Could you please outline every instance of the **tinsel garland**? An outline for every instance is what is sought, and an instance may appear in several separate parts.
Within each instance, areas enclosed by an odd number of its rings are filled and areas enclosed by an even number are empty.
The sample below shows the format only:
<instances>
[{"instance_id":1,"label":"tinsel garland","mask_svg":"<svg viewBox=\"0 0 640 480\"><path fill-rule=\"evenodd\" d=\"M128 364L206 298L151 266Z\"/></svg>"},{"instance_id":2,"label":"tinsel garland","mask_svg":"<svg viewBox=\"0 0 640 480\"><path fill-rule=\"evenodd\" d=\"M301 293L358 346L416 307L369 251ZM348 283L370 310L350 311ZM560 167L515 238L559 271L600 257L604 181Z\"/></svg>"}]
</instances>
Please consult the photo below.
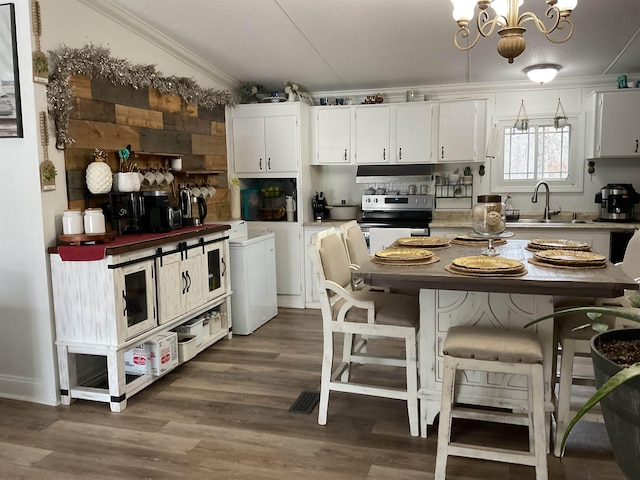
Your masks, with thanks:
<instances>
[{"instance_id":1,"label":"tinsel garland","mask_svg":"<svg viewBox=\"0 0 640 480\"><path fill-rule=\"evenodd\" d=\"M161 93L179 95L186 103L195 104L207 109L224 106L234 106L233 94L226 90L202 89L190 78L172 76L163 78L153 65L135 65L124 59L111 58L109 48L95 46L91 44L79 49L62 47L49 53L54 69L50 76L47 91L48 100L56 128L56 148L61 149L74 142L68 131L70 114L73 109L73 90L69 83L70 77L74 75L85 75L91 78L102 78L116 85L129 86L135 89L150 87Z\"/></svg>"}]
</instances>

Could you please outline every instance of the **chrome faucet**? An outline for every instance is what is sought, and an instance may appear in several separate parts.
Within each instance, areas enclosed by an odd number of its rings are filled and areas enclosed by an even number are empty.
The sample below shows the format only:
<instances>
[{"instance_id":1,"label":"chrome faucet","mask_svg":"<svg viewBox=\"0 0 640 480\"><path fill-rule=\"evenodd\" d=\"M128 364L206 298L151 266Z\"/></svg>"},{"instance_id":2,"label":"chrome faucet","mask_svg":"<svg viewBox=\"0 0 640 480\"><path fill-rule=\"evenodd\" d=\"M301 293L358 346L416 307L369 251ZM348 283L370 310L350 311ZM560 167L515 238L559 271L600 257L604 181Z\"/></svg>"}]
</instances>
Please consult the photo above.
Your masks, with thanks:
<instances>
[{"instance_id":1,"label":"chrome faucet","mask_svg":"<svg viewBox=\"0 0 640 480\"><path fill-rule=\"evenodd\" d=\"M549 187L546 181L541 181L536 184L531 200L532 203L537 203L538 189L539 191L540 186L544 186L546 191L546 199L544 212L544 216L543 220L546 222L550 221L550 215L556 215L561 211L551 211L549 205Z\"/></svg>"}]
</instances>

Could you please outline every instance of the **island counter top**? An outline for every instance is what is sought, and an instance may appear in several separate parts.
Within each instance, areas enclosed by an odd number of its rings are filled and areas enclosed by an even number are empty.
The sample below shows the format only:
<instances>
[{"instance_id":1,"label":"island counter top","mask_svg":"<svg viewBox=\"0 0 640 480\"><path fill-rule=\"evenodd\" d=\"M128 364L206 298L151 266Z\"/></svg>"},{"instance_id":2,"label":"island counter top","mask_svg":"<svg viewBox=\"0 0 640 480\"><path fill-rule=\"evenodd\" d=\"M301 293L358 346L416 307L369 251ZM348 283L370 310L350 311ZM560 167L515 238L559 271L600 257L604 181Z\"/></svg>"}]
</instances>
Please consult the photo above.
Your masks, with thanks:
<instances>
[{"instance_id":1,"label":"island counter top","mask_svg":"<svg viewBox=\"0 0 640 480\"><path fill-rule=\"evenodd\" d=\"M608 261L605 268L593 269L571 268L555 268L538 266L527 262L533 253L525 249L529 241L509 239L506 245L496 247L503 257L522 261L528 271L526 275L518 277L496 276L479 277L462 275L448 272L445 267L458 257L480 255L482 248L473 246L452 245L446 248L431 250L441 259L437 263L426 265L383 265L369 262L351 274L356 279L360 279L369 285L375 286L462 291L512 293L540 295L615 298L623 295L625 290L637 290L639 285Z\"/></svg>"}]
</instances>

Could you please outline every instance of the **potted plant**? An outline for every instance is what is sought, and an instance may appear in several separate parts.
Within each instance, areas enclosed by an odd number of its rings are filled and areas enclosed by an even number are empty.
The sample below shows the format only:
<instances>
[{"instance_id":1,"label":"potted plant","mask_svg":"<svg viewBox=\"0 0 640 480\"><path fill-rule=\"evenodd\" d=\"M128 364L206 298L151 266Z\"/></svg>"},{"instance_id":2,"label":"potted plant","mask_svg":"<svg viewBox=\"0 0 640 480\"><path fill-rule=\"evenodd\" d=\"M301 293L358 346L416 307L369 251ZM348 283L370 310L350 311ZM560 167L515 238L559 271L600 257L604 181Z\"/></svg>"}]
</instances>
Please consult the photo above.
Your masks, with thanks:
<instances>
[{"instance_id":1,"label":"potted plant","mask_svg":"<svg viewBox=\"0 0 640 480\"><path fill-rule=\"evenodd\" d=\"M600 401L604 420L616 460L624 474L630 479L640 479L640 464L637 460L640 455L640 377L640 328L619 329L607 331L607 326L597 321L601 315L608 315L633 321L640 325L640 296L636 291L628 298L633 307L600 307L592 306L563 309L537 319L526 325L526 327L547 319L559 317L573 313L585 313L591 320L591 328L600 332L591 339L591 353L597 390L578 412L567 428L561 443L561 450L564 451L567 438L574 425L593 407ZM612 344L625 350L625 355L631 361L622 362L608 353ZM631 356L634 349L636 357Z\"/></svg>"},{"instance_id":2,"label":"potted plant","mask_svg":"<svg viewBox=\"0 0 640 480\"><path fill-rule=\"evenodd\" d=\"M565 115L556 115L554 118L553 123L555 128L558 129L562 128L568 125L568 117Z\"/></svg>"},{"instance_id":3,"label":"potted plant","mask_svg":"<svg viewBox=\"0 0 640 480\"><path fill-rule=\"evenodd\" d=\"M568 117L565 112L561 102L560 98L559 98L553 122L555 128L558 129L565 127L568 123Z\"/></svg>"}]
</instances>

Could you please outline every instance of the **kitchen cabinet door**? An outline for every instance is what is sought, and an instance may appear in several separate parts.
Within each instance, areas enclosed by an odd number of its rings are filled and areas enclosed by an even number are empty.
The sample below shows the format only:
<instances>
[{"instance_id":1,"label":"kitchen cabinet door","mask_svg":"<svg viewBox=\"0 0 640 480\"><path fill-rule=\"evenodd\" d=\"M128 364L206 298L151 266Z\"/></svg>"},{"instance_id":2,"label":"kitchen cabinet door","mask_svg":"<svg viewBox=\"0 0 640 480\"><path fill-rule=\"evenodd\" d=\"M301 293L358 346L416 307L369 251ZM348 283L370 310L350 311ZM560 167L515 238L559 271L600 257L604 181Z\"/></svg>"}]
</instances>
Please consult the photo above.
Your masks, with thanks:
<instances>
[{"instance_id":1,"label":"kitchen cabinet door","mask_svg":"<svg viewBox=\"0 0 640 480\"><path fill-rule=\"evenodd\" d=\"M638 120L638 112L640 112L640 92L633 91L629 92L606 92L601 94L598 103L598 117L596 129L596 157L619 157L640 156L639 142L640 138L640 124Z\"/></svg>"},{"instance_id":2,"label":"kitchen cabinet door","mask_svg":"<svg viewBox=\"0 0 640 480\"><path fill-rule=\"evenodd\" d=\"M369 105L355 108L355 153L356 163L360 164L375 163L390 163L390 107Z\"/></svg>"},{"instance_id":3,"label":"kitchen cabinet door","mask_svg":"<svg viewBox=\"0 0 640 480\"><path fill-rule=\"evenodd\" d=\"M187 250L166 255L158 259L158 304L160 319L160 324L164 324L197 307L204 303L204 257L201 248L192 248Z\"/></svg>"},{"instance_id":4,"label":"kitchen cabinet door","mask_svg":"<svg viewBox=\"0 0 640 480\"><path fill-rule=\"evenodd\" d=\"M265 143L265 126L263 117L240 117L232 120L233 134L234 162L235 173L262 173L266 171Z\"/></svg>"},{"instance_id":5,"label":"kitchen cabinet door","mask_svg":"<svg viewBox=\"0 0 640 480\"><path fill-rule=\"evenodd\" d=\"M229 287L228 260L227 242L217 241L204 246L204 259L201 279L203 287L203 295L205 301L212 300L227 292Z\"/></svg>"},{"instance_id":6,"label":"kitchen cabinet door","mask_svg":"<svg viewBox=\"0 0 640 480\"><path fill-rule=\"evenodd\" d=\"M275 236L276 269L275 276L278 295L289 295L302 296L303 274L303 258L301 244L301 226L296 222L249 222L248 227L250 233L256 233L261 234L273 232Z\"/></svg>"},{"instance_id":7,"label":"kitchen cabinet door","mask_svg":"<svg viewBox=\"0 0 640 480\"><path fill-rule=\"evenodd\" d=\"M266 173L272 173L297 172L298 154L298 142L299 136L297 132L297 119L295 115L284 115L280 116L272 116L264 118L264 133L266 164Z\"/></svg>"},{"instance_id":8,"label":"kitchen cabinet door","mask_svg":"<svg viewBox=\"0 0 640 480\"><path fill-rule=\"evenodd\" d=\"M416 104L398 105L396 108L396 136L395 159L396 163L429 163L431 158L431 113L432 105L429 103Z\"/></svg>"},{"instance_id":9,"label":"kitchen cabinet door","mask_svg":"<svg viewBox=\"0 0 640 480\"><path fill-rule=\"evenodd\" d=\"M482 160L484 146L486 101L482 100L444 102L433 105L434 113L434 119L433 143L435 150L432 157L438 162L473 162Z\"/></svg>"},{"instance_id":10,"label":"kitchen cabinet door","mask_svg":"<svg viewBox=\"0 0 640 480\"><path fill-rule=\"evenodd\" d=\"M158 285L158 305L159 323L164 324L179 316L183 311L183 306L182 297L186 289L187 283L186 279L182 273L181 257L182 253L174 253L157 259Z\"/></svg>"},{"instance_id":11,"label":"kitchen cabinet door","mask_svg":"<svg viewBox=\"0 0 640 480\"><path fill-rule=\"evenodd\" d=\"M238 117L233 119L234 169L236 173L280 173L297 171L298 149L298 140L297 117L293 115L281 115L277 116L251 117Z\"/></svg>"},{"instance_id":12,"label":"kitchen cabinet door","mask_svg":"<svg viewBox=\"0 0 640 480\"><path fill-rule=\"evenodd\" d=\"M155 299L156 292L155 288L154 265L152 259L128 264L124 264L114 269L115 312L119 335L123 332L126 339L157 326L156 318Z\"/></svg>"},{"instance_id":13,"label":"kitchen cabinet door","mask_svg":"<svg viewBox=\"0 0 640 480\"><path fill-rule=\"evenodd\" d=\"M320 107L314 112L315 116L315 149L312 159L315 164L347 164L351 163L351 111L350 107L330 107Z\"/></svg>"}]
</instances>

